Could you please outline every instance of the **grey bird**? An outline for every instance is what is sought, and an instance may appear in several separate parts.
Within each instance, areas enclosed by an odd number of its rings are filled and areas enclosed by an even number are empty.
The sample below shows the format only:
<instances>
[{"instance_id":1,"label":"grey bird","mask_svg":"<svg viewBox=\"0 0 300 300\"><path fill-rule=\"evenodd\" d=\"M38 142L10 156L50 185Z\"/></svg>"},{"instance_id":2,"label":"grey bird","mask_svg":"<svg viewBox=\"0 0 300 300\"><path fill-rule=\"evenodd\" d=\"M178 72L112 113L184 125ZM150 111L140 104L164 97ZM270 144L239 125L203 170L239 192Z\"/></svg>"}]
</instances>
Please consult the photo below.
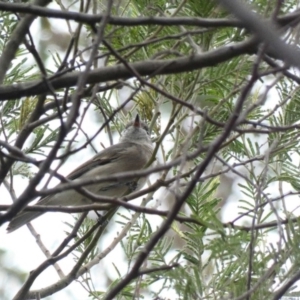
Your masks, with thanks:
<instances>
[{"instance_id":1,"label":"grey bird","mask_svg":"<svg viewBox=\"0 0 300 300\"><path fill-rule=\"evenodd\" d=\"M95 176L107 176L116 174L122 172L142 170L150 159L153 152L153 146L147 125L139 119L139 115L137 115L134 121L130 122L126 127L121 136L119 143L109 147L100 152L69 174L66 178L75 182L79 181L83 178L95 178ZM93 193L104 196L113 197L121 197L129 194L142 188L147 178L143 177L137 180L131 179L123 179L116 181L109 181L85 186L86 189ZM38 205L45 205L74 206L92 204L92 200L82 195L74 190L68 190L44 197L37 202ZM6 231L11 232L17 229L43 214L45 212L31 211L22 211L11 220Z\"/></svg>"}]
</instances>

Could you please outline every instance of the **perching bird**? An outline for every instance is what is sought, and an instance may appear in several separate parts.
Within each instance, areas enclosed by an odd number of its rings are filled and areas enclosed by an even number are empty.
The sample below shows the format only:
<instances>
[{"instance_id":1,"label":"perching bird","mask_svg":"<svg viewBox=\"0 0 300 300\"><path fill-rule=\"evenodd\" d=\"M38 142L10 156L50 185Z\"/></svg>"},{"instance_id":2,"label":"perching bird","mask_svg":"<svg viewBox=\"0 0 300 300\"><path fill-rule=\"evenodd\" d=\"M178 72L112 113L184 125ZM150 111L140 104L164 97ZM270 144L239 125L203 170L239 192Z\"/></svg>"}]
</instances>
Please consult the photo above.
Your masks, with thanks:
<instances>
[{"instance_id":1,"label":"perching bird","mask_svg":"<svg viewBox=\"0 0 300 300\"><path fill-rule=\"evenodd\" d=\"M123 172L140 170L143 169L152 156L153 150L153 145L146 124L140 121L139 115L137 115L134 121L127 124L118 144L108 147L80 166L67 176L66 178L75 182L83 178L95 178L95 176L108 176ZM85 186L86 189L101 196L120 197L127 195L142 188L147 178L143 177L137 181L133 179L124 179L117 181L103 182ZM47 196L38 201L37 205L47 205L74 206L92 204L92 200L80 194L74 190L70 189L62 192ZM31 221L44 213L36 211L24 211L16 215L9 224L7 230L11 232Z\"/></svg>"}]
</instances>

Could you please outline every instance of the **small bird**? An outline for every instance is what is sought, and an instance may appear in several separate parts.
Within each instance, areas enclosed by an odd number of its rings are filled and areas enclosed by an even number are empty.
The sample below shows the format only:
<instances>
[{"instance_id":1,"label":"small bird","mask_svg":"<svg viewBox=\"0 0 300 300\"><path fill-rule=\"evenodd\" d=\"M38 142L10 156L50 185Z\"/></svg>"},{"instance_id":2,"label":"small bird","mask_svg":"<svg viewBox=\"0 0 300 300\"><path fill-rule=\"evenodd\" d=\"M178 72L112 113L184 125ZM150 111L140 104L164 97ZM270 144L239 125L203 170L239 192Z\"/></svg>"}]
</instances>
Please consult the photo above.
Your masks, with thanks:
<instances>
[{"instance_id":1,"label":"small bird","mask_svg":"<svg viewBox=\"0 0 300 300\"><path fill-rule=\"evenodd\" d=\"M134 121L130 122L125 128L118 144L108 147L80 166L67 176L66 178L75 182L79 181L83 178L95 178L95 176L110 176L122 172L135 171L143 169L152 156L153 150L153 146L147 125L141 121L138 114ZM113 197L122 197L140 189L145 184L146 178L142 177L137 180L131 179L121 179L117 181L108 181L85 186L86 189L98 195ZM44 205L75 206L93 204L92 200L82 195L75 190L68 190L44 197L37 202L38 205ZM44 213L36 211L22 211L11 220L6 231L11 232L26 224Z\"/></svg>"}]
</instances>

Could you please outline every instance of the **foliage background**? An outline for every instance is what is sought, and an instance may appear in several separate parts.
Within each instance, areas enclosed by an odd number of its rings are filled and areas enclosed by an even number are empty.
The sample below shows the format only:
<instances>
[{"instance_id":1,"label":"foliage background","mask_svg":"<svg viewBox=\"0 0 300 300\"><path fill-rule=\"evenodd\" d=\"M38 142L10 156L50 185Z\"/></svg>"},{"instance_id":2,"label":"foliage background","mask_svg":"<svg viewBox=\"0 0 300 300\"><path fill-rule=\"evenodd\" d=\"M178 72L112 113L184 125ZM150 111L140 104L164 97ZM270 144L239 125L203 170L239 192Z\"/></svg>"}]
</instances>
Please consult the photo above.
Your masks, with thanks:
<instances>
[{"instance_id":1,"label":"foliage background","mask_svg":"<svg viewBox=\"0 0 300 300\"><path fill-rule=\"evenodd\" d=\"M297 295L297 282L299 278L299 138L300 101L298 92L300 55L298 50L300 12L298 1L263 0L247 1L139 1L58 1L36 0L28 5L24 2L1 2L0 121L1 238L0 260L3 274L0 287L1 299L62 299L219 299L279 299L284 295ZM6 236L5 224L43 190L46 194L50 169L65 175L96 152L116 142L123 127L137 112L150 124L156 149L154 162L144 172L150 175L148 186L138 199L123 204L107 227L87 218L69 214L50 213L33 222L33 225ZM70 208L52 208L52 211L75 212ZM49 188L60 181L52 179ZM98 233L94 235L89 231L94 228Z\"/></svg>"}]
</instances>

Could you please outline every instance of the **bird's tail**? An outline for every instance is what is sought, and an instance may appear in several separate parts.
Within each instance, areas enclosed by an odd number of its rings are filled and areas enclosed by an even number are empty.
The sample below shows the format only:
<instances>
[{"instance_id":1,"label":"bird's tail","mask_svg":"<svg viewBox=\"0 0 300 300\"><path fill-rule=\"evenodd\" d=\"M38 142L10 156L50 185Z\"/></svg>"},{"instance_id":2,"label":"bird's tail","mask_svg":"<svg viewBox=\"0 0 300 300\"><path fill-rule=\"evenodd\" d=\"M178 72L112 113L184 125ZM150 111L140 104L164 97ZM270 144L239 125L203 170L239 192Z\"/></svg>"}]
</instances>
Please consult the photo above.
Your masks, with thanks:
<instances>
[{"instance_id":1,"label":"bird's tail","mask_svg":"<svg viewBox=\"0 0 300 300\"><path fill-rule=\"evenodd\" d=\"M36 218L43 214L43 212L35 211L24 211L26 212L22 212L15 216L10 222L7 228L7 232L9 233L12 232L26 224Z\"/></svg>"}]
</instances>

